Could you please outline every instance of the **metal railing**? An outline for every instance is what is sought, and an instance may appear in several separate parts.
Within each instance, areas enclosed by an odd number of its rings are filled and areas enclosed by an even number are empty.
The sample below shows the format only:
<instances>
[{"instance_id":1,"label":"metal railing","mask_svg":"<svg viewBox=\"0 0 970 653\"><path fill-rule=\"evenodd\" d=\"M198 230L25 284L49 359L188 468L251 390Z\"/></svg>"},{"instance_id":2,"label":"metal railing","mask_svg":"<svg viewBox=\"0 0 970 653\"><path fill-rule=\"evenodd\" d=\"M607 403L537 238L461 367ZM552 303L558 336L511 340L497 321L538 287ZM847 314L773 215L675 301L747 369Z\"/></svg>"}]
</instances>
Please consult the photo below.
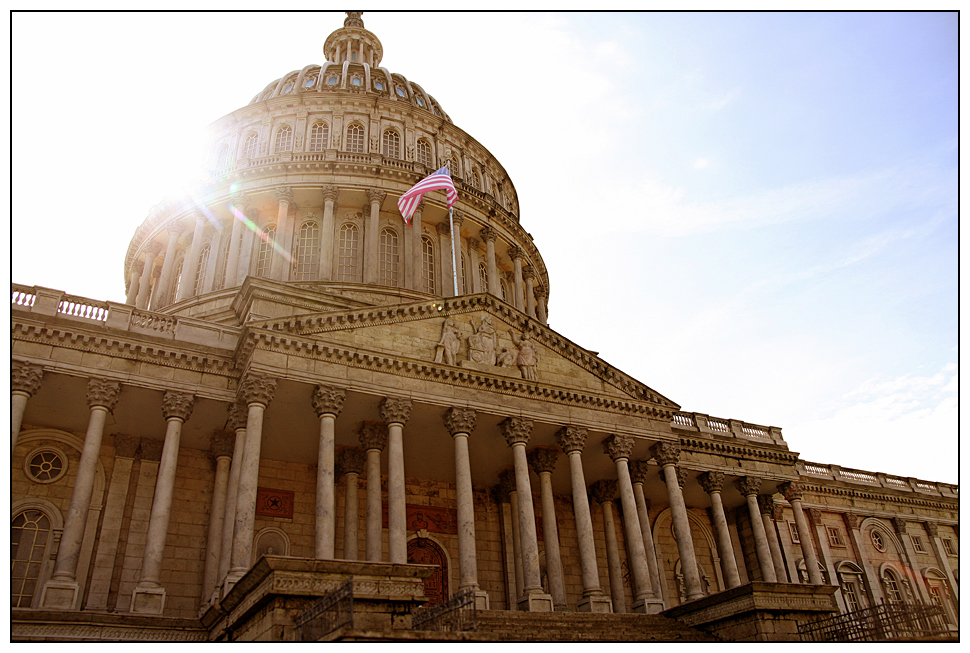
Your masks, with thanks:
<instances>
[{"instance_id":1,"label":"metal railing","mask_svg":"<svg viewBox=\"0 0 970 653\"><path fill-rule=\"evenodd\" d=\"M921 641L953 638L953 633L948 630L944 610L941 606L892 603L876 606L799 625L798 629L801 640L814 642L899 641Z\"/></svg>"},{"instance_id":2,"label":"metal railing","mask_svg":"<svg viewBox=\"0 0 970 653\"><path fill-rule=\"evenodd\" d=\"M295 624L301 630L300 641L307 642L317 642L342 627L348 625L353 626L353 577L350 577L345 583L336 589L326 594L296 617Z\"/></svg>"},{"instance_id":3,"label":"metal railing","mask_svg":"<svg viewBox=\"0 0 970 653\"><path fill-rule=\"evenodd\" d=\"M470 587L458 592L446 601L420 608L412 614L412 630L457 632L466 631L474 631L477 627L477 617L474 592Z\"/></svg>"}]
</instances>

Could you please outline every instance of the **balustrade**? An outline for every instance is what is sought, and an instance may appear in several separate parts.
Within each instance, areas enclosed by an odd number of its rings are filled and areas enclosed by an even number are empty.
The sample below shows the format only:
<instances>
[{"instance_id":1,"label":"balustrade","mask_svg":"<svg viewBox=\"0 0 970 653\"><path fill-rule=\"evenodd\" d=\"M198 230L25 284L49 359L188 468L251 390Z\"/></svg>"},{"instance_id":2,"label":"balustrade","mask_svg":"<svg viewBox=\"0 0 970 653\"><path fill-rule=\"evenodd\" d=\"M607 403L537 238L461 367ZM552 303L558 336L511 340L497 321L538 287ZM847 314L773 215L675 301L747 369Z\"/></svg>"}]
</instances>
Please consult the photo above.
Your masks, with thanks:
<instances>
[{"instance_id":1,"label":"balustrade","mask_svg":"<svg viewBox=\"0 0 970 653\"><path fill-rule=\"evenodd\" d=\"M696 427L695 421L693 415L688 413L674 413L673 416L672 421L674 425L692 428Z\"/></svg>"},{"instance_id":2,"label":"balustrade","mask_svg":"<svg viewBox=\"0 0 970 653\"><path fill-rule=\"evenodd\" d=\"M710 417L708 420L708 424L711 430L721 432L730 433L730 428L728 422L724 420L717 418Z\"/></svg>"},{"instance_id":3,"label":"balustrade","mask_svg":"<svg viewBox=\"0 0 970 653\"><path fill-rule=\"evenodd\" d=\"M34 293L27 288L14 285L12 292L12 305L17 306L32 307L34 303L35 297Z\"/></svg>"},{"instance_id":4,"label":"balustrade","mask_svg":"<svg viewBox=\"0 0 970 653\"><path fill-rule=\"evenodd\" d=\"M108 306L107 302L99 302L85 298L73 296L64 296L59 303L58 308L58 313L98 321L103 321L107 318L108 312Z\"/></svg>"},{"instance_id":5,"label":"balustrade","mask_svg":"<svg viewBox=\"0 0 970 653\"><path fill-rule=\"evenodd\" d=\"M170 316L141 311L136 310L132 312L130 327L137 327L151 330L163 333L174 333L175 327L177 323L177 319Z\"/></svg>"}]
</instances>

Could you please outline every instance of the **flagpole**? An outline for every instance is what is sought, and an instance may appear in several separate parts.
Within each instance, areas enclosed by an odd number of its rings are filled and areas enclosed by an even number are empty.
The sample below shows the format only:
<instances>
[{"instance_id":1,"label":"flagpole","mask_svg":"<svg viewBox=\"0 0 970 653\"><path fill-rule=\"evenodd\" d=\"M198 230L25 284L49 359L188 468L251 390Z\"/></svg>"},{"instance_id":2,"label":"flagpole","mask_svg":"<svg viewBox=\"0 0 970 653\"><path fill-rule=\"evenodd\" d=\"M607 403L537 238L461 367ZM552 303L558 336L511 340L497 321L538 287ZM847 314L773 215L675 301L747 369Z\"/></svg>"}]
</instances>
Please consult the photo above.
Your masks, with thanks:
<instances>
[{"instance_id":1,"label":"flagpole","mask_svg":"<svg viewBox=\"0 0 970 653\"><path fill-rule=\"evenodd\" d=\"M451 237L452 260L453 266L454 296L459 296L458 289L457 271L456 256L455 237L453 219L453 210L451 206L449 206L449 226Z\"/></svg>"}]
</instances>

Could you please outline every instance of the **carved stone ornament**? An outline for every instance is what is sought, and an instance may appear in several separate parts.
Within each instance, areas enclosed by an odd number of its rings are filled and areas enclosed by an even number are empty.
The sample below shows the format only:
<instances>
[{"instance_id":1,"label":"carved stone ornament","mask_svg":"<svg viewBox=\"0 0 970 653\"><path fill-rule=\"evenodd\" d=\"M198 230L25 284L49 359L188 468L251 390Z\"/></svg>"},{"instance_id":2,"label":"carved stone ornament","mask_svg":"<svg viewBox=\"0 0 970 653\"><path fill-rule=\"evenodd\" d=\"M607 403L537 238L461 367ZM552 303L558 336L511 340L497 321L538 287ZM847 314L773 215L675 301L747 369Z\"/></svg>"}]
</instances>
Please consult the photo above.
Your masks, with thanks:
<instances>
[{"instance_id":1,"label":"carved stone ornament","mask_svg":"<svg viewBox=\"0 0 970 653\"><path fill-rule=\"evenodd\" d=\"M279 202L283 202L292 203L293 199L292 189L288 187L277 187L276 190L276 197Z\"/></svg>"},{"instance_id":2,"label":"carved stone ornament","mask_svg":"<svg viewBox=\"0 0 970 653\"><path fill-rule=\"evenodd\" d=\"M265 407L268 407L274 397L277 384L277 380L262 374L255 373L251 373L243 379L237 394L245 404L249 405L254 404L261 404Z\"/></svg>"},{"instance_id":3,"label":"carved stone ornament","mask_svg":"<svg viewBox=\"0 0 970 653\"><path fill-rule=\"evenodd\" d=\"M106 408L109 412L113 410L119 398L121 387L119 382L98 378L93 378L88 380L87 389L87 402L90 408L100 406Z\"/></svg>"},{"instance_id":4,"label":"carved stone ornament","mask_svg":"<svg viewBox=\"0 0 970 653\"><path fill-rule=\"evenodd\" d=\"M636 484L637 483L645 484L646 483L649 471L649 463L645 460L634 460L636 461L631 461L629 465L632 483Z\"/></svg>"},{"instance_id":5,"label":"carved stone ornament","mask_svg":"<svg viewBox=\"0 0 970 653\"><path fill-rule=\"evenodd\" d=\"M527 445L533 428L533 421L531 420L519 417L509 417L500 424L504 436L507 442L510 447L516 444L520 444Z\"/></svg>"},{"instance_id":6,"label":"carved stone ornament","mask_svg":"<svg viewBox=\"0 0 970 653\"><path fill-rule=\"evenodd\" d=\"M699 475L699 481L704 491L709 494L722 491L725 475L723 472L715 471L709 471Z\"/></svg>"},{"instance_id":7,"label":"carved stone ornament","mask_svg":"<svg viewBox=\"0 0 970 653\"><path fill-rule=\"evenodd\" d=\"M534 269L530 266L525 266L522 272L522 276L525 281L535 278L535 273Z\"/></svg>"},{"instance_id":8,"label":"carved stone ornament","mask_svg":"<svg viewBox=\"0 0 970 653\"><path fill-rule=\"evenodd\" d=\"M328 414L336 416L340 413L346 397L346 391L341 388L325 385L317 385L311 400L312 405L318 417Z\"/></svg>"},{"instance_id":9,"label":"carved stone ornament","mask_svg":"<svg viewBox=\"0 0 970 653\"><path fill-rule=\"evenodd\" d=\"M517 348L515 363L522 375L522 378L528 381L538 381L538 363L539 357L538 352L528 332L524 332L521 337L510 331L510 335L514 344Z\"/></svg>"},{"instance_id":10,"label":"carved stone ornament","mask_svg":"<svg viewBox=\"0 0 970 653\"><path fill-rule=\"evenodd\" d=\"M588 434L588 430L584 427L568 425L561 428L556 434L556 441L566 454L568 454L573 451L583 451Z\"/></svg>"},{"instance_id":11,"label":"carved stone ornament","mask_svg":"<svg viewBox=\"0 0 970 653\"><path fill-rule=\"evenodd\" d=\"M844 513L843 518L847 526L850 530L859 528L860 520L859 515L852 513Z\"/></svg>"},{"instance_id":12,"label":"carved stone ornament","mask_svg":"<svg viewBox=\"0 0 970 653\"><path fill-rule=\"evenodd\" d=\"M904 519L899 517L895 517L891 519L894 527L899 534L902 535L907 533L907 521Z\"/></svg>"},{"instance_id":13,"label":"carved stone ornament","mask_svg":"<svg viewBox=\"0 0 970 653\"><path fill-rule=\"evenodd\" d=\"M364 450L376 449L383 450L386 445L388 434L386 424L378 422L365 421L362 425L359 434L359 441Z\"/></svg>"},{"instance_id":14,"label":"carved stone ornament","mask_svg":"<svg viewBox=\"0 0 970 653\"><path fill-rule=\"evenodd\" d=\"M634 447L634 441L631 437L614 434L607 438L603 443L604 452L615 462L621 459L629 460Z\"/></svg>"},{"instance_id":15,"label":"carved stone ornament","mask_svg":"<svg viewBox=\"0 0 970 653\"><path fill-rule=\"evenodd\" d=\"M378 205L382 204L387 194L385 191L378 190L374 189L368 189L366 192L368 199L369 203L373 204L377 203Z\"/></svg>"},{"instance_id":16,"label":"carved stone ornament","mask_svg":"<svg viewBox=\"0 0 970 653\"><path fill-rule=\"evenodd\" d=\"M758 477L750 476L739 478L736 482L737 487L742 496L746 497L750 495L756 495L759 493L762 483L762 479Z\"/></svg>"},{"instance_id":17,"label":"carved stone ornament","mask_svg":"<svg viewBox=\"0 0 970 653\"><path fill-rule=\"evenodd\" d=\"M939 528L937 523L931 522L923 522L930 537L935 538L939 537Z\"/></svg>"},{"instance_id":18,"label":"carved stone ornament","mask_svg":"<svg viewBox=\"0 0 970 653\"><path fill-rule=\"evenodd\" d=\"M757 497L760 514L765 514L772 515L775 508L774 500L771 496L762 494Z\"/></svg>"},{"instance_id":19,"label":"carved stone ornament","mask_svg":"<svg viewBox=\"0 0 970 653\"><path fill-rule=\"evenodd\" d=\"M469 434L473 431L475 426L477 413L472 409L457 407L451 407L444 413L443 420L445 425L449 433L453 436L459 433Z\"/></svg>"},{"instance_id":20,"label":"carved stone ornament","mask_svg":"<svg viewBox=\"0 0 970 653\"><path fill-rule=\"evenodd\" d=\"M409 418L412 407L412 401L406 398L392 397L387 397L381 402L380 413L382 420L389 424L406 424Z\"/></svg>"},{"instance_id":21,"label":"carved stone ornament","mask_svg":"<svg viewBox=\"0 0 970 653\"><path fill-rule=\"evenodd\" d=\"M140 442L140 438L134 436L123 434L115 434L114 438L115 442L115 457L134 459L136 457Z\"/></svg>"},{"instance_id":22,"label":"carved stone ornament","mask_svg":"<svg viewBox=\"0 0 970 653\"><path fill-rule=\"evenodd\" d=\"M227 427L229 430L234 431L246 428L248 419L248 407L242 403L237 402L230 405Z\"/></svg>"},{"instance_id":23,"label":"carved stone ornament","mask_svg":"<svg viewBox=\"0 0 970 653\"><path fill-rule=\"evenodd\" d=\"M435 225L436 230L439 236L446 236L450 235L451 228L447 222L442 222Z\"/></svg>"},{"instance_id":24,"label":"carved stone ornament","mask_svg":"<svg viewBox=\"0 0 970 653\"><path fill-rule=\"evenodd\" d=\"M19 361L12 361L11 374L11 391L18 391L33 395L39 390L43 375L43 368L40 366Z\"/></svg>"},{"instance_id":25,"label":"carved stone ornament","mask_svg":"<svg viewBox=\"0 0 970 653\"><path fill-rule=\"evenodd\" d=\"M454 319L449 317L444 320L442 327L442 333L439 341L435 347L435 353L434 362L450 365L457 365L457 355L461 346L461 333L457 323Z\"/></svg>"},{"instance_id":26,"label":"carved stone ornament","mask_svg":"<svg viewBox=\"0 0 970 653\"><path fill-rule=\"evenodd\" d=\"M560 455L558 450L550 448L536 448L527 452L527 458L530 465L537 474L553 472Z\"/></svg>"},{"instance_id":27,"label":"carved stone ornament","mask_svg":"<svg viewBox=\"0 0 970 653\"><path fill-rule=\"evenodd\" d=\"M822 525L822 513L820 509L814 508L810 508L806 511L812 524L817 525Z\"/></svg>"},{"instance_id":28,"label":"carved stone ornament","mask_svg":"<svg viewBox=\"0 0 970 653\"><path fill-rule=\"evenodd\" d=\"M178 419L183 422L187 421L192 412L194 405L194 395L172 391L166 391L163 396L162 405L163 416L166 421L174 419Z\"/></svg>"},{"instance_id":29,"label":"carved stone ornament","mask_svg":"<svg viewBox=\"0 0 970 653\"><path fill-rule=\"evenodd\" d=\"M474 333L468 337L469 359L473 362L482 364L497 365L498 337L490 316L484 315L477 326L472 322ZM444 332L442 338L444 339Z\"/></svg>"},{"instance_id":30,"label":"carved stone ornament","mask_svg":"<svg viewBox=\"0 0 970 653\"><path fill-rule=\"evenodd\" d=\"M356 474L359 476L363 473L365 462L365 451L355 448L346 448L339 451L336 462L336 471L337 475Z\"/></svg>"},{"instance_id":31,"label":"carved stone ornament","mask_svg":"<svg viewBox=\"0 0 970 653\"><path fill-rule=\"evenodd\" d=\"M235 434L229 432L218 430L213 433L210 444L210 448L215 458L231 458L233 453Z\"/></svg>"},{"instance_id":32,"label":"carved stone ornament","mask_svg":"<svg viewBox=\"0 0 970 653\"><path fill-rule=\"evenodd\" d=\"M517 487L515 477L514 469L506 469L499 473L499 485L506 498L506 503L510 494L517 491Z\"/></svg>"},{"instance_id":33,"label":"carved stone ornament","mask_svg":"<svg viewBox=\"0 0 970 653\"><path fill-rule=\"evenodd\" d=\"M510 259L514 261L514 260L523 258L523 253L522 249L517 246L513 245L508 248L507 253Z\"/></svg>"},{"instance_id":34,"label":"carved stone ornament","mask_svg":"<svg viewBox=\"0 0 970 653\"><path fill-rule=\"evenodd\" d=\"M536 298L540 300L544 299L548 297L548 292L545 288L540 286L533 291Z\"/></svg>"},{"instance_id":35,"label":"carved stone ornament","mask_svg":"<svg viewBox=\"0 0 970 653\"><path fill-rule=\"evenodd\" d=\"M604 479L595 482L589 486L588 491L593 500L600 504L609 503L615 500L617 492L617 481L608 479Z\"/></svg>"},{"instance_id":36,"label":"carved stone ornament","mask_svg":"<svg viewBox=\"0 0 970 653\"><path fill-rule=\"evenodd\" d=\"M674 468L677 478L678 486L683 489L688 479L688 472L686 469L675 466ZM661 480L666 484L667 480L665 472L660 475Z\"/></svg>"},{"instance_id":37,"label":"carved stone ornament","mask_svg":"<svg viewBox=\"0 0 970 653\"><path fill-rule=\"evenodd\" d=\"M674 465L679 461L679 457L681 452L681 448L679 444L667 442L657 442L651 449L651 453L653 457L662 468L668 465Z\"/></svg>"},{"instance_id":38,"label":"carved stone ornament","mask_svg":"<svg viewBox=\"0 0 970 653\"><path fill-rule=\"evenodd\" d=\"M325 186L322 190L323 201L326 202L328 201L336 203L338 197L339 191L338 187L334 186Z\"/></svg>"},{"instance_id":39,"label":"carved stone ornament","mask_svg":"<svg viewBox=\"0 0 970 653\"><path fill-rule=\"evenodd\" d=\"M779 489L785 498L790 504L793 501L800 501L802 498L802 488L800 484L795 482L786 482L781 485Z\"/></svg>"},{"instance_id":40,"label":"carved stone ornament","mask_svg":"<svg viewBox=\"0 0 970 653\"><path fill-rule=\"evenodd\" d=\"M490 227L485 227L478 233L481 239L487 242L494 242L498 236L498 232L494 229Z\"/></svg>"}]
</instances>

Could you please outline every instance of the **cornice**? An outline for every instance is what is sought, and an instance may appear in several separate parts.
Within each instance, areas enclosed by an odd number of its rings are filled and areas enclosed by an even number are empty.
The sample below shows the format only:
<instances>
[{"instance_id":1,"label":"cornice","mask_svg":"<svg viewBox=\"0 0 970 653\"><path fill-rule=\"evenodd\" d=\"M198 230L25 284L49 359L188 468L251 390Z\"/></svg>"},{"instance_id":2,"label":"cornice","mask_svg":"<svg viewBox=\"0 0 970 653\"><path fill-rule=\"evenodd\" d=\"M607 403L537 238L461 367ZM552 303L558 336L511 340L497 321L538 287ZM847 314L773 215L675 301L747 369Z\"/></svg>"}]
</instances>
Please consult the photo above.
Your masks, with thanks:
<instances>
[{"instance_id":1,"label":"cornice","mask_svg":"<svg viewBox=\"0 0 970 653\"><path fill-rule=\"evenodd\" d=\"M679 441L684 452L710 453L724 455L741 456L747 458L759 458L770 462L794 466L798 459L798 454L787 450L762 448L746 444L698 438L691 438L680 436Z\"/></svg>"},{"instance_id":2,"label":"cornice","mask_svg":"<svg viewBox=\"0 0 970 653\"><path fill-rule=\"evenodd\" d=\"M805 477L799 477L799 482L804 496L813 493L823 495L844 497L894 503L895 504L943 510L954 510L958 508L959 500L946 498L930 499L917 498L907 495L902 496L895 494L890 490L881 491L876 489L860 489L841 486L830 486L821 484L817 481L807 481ZM826 510L832 507L822 507Z\"/></svg>"}]
</instances>

